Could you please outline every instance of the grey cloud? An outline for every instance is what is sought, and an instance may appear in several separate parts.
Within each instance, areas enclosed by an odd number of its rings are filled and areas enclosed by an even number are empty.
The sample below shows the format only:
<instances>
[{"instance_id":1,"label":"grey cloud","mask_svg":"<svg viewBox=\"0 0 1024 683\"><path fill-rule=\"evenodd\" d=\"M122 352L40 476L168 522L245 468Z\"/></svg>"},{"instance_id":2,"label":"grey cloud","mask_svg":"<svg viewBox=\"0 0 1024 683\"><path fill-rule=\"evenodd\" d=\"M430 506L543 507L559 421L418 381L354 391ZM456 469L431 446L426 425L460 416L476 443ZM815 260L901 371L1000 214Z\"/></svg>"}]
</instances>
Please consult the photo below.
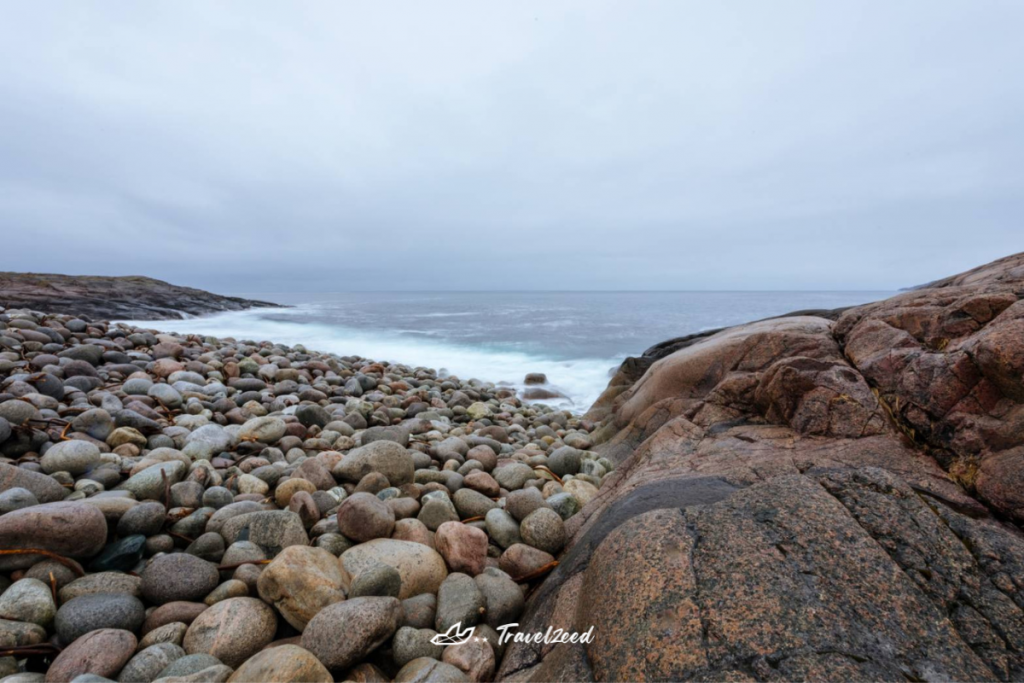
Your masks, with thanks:
<instances>
[{"instance_id":1,"label":"grey cloud","mask_svg":"<svg viewBox=\"0 0 1024 683\"><path fill-rule=\"evenodd\" d=\"M1018 223L1024 207L1024 95L1014 72L1024 60L1024 6L1016 2L559 2L476 3L198 2L108 3L89 1L11 4L0 30L0 269L144 275L230 292L366 289L888 289L926 281L1024 248Z\"/></svg>"}]
</instances>

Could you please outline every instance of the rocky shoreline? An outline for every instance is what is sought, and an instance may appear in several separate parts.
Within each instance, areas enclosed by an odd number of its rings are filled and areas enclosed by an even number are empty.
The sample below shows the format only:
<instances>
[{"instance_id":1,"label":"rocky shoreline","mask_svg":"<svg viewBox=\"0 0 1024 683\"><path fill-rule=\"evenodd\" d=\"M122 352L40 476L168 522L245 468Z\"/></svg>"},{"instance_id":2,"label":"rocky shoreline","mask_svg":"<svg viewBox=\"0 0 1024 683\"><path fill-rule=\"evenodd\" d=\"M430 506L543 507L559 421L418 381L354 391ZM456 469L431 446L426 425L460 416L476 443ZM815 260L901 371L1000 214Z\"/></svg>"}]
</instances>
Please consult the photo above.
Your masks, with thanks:
<instances>
[{"instance_id":1,"label":"rocky shoreline","mask_svg":"<svg viewBox=\"0 0 1024 683\"><path fill-rule=\"evenodd\" d=\"M10 308L0 315L0 629L0 674L5 682L72 681L83 674L121 681L490 680L504 648L495 629L517 621L529 591L550 571L565 541L564 523L596 495L611 464L589 451L591 423L564 411L523 403L513 389L437 375L436 371L324 354L262 342L204 339ZM431 640L458 623L475 637L463 644L435 645Z\"/></svg>"},{"instance_id":2,"label":"rocky shoreline","mask_svg":"<svg viewBox=\"0 0 1024 683\"><path fill-rule=\"evenodd\" d=\"M162 320L255 308L280 308L280 304L218 295L202 290L174 285L151 278L136 276L114 277L0 272L0 308L13 309L27 309L50 313L62 313L99 320Z\"/></svg>"},{"instance_id":3,"label":"rocky shoreline","mask_svg":"<svg viewBox=\"0 0 1024 683\"><path fill-rule=\"evenodd\" d=\"M586 416L524 403L511 389L416 368L262 342L185 336L8 307L0 320L0 683L128 681L784 680L1024 680L1024 416L1024 253L877 303L838 311L807 312L672 340L626 361ZM590 639L499 638L512 622L520 634L587 634ZM436 644L451 628L468 629L464 643Z\"/></svg>"}]
</instances>

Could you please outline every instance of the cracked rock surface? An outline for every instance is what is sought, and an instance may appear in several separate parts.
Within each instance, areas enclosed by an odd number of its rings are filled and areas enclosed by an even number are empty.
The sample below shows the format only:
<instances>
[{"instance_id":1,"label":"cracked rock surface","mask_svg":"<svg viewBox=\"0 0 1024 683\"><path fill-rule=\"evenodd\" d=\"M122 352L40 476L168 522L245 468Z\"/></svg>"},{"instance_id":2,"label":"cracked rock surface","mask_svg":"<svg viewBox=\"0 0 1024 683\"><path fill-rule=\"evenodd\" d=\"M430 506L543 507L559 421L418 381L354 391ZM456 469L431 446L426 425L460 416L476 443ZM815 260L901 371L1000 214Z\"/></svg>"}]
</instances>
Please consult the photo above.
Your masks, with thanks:
<instances>
[{"instance_id":1,"label":"cracked rock surface","mask_svg":"<svg viewBox=\"0 0 1024 683\"><path fill-rule=\"evenodd\" d=\"M586 418L596 421L596 450L616 466L600 491L565 527L569 541L557 567L531 594L518 631L534 632L553 627L582 632L595 626L592 644L509 644L496 674L506 680L1021 680L1024 676L1024 538L1017 526L1024 512L1024 253L874 303L841 311L806 312L667 342L625 362Z\"/></svg>"}]
</instances>

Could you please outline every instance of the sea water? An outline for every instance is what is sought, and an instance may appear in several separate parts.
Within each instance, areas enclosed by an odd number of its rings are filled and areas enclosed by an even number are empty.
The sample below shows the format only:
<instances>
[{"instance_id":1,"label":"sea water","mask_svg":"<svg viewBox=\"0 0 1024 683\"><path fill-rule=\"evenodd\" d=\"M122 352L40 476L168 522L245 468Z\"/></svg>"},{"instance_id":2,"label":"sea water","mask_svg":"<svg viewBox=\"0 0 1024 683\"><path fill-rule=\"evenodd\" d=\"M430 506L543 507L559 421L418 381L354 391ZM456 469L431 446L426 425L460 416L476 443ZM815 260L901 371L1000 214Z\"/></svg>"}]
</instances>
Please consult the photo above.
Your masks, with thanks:
<instances>
[{"instance_id":1,"label":"sea water","mask_svg":"<svg viewBox=\"0 0 1024 683\"><path fill-rule=\"evenodd\" d=\"M874 301L889 296L892 292L852 291L702 292L379 292L248 294L244 296L292 306L284 309L256 309L181 320L131 322L136 325L160 330L257 341L267 340L290 345L303 344L307 349L438 369L462 379L474 378L521 387L526 373L545 373L551 387L569 397L559 405L584 412L603 390L620 361L666 339L805 309L831 309Z\"/></svg>"}]
</instances>

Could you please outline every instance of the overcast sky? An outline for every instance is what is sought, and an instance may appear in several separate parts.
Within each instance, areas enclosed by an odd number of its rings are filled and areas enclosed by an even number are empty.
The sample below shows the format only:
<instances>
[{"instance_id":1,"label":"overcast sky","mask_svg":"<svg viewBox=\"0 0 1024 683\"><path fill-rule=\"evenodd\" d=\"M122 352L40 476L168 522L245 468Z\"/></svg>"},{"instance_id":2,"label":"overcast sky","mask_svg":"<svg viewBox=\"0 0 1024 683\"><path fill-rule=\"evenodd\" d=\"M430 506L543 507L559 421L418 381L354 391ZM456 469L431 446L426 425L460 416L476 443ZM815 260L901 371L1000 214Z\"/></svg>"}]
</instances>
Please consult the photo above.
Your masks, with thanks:
<instances>
[{"instance_id":1,"label":"overcast sky","mask_svg":"<svg viewBox=\"0 0 1024 683\"><path fill-rule=\"evenodd\" d=\"M1024 248L1024 39L1024 1L686 2L516 1L473 2L74 2L6 2L0 24L0 270L143 275L226 292L403 289L891 289L945 276Z\"/></svg>"}]
</instances>

